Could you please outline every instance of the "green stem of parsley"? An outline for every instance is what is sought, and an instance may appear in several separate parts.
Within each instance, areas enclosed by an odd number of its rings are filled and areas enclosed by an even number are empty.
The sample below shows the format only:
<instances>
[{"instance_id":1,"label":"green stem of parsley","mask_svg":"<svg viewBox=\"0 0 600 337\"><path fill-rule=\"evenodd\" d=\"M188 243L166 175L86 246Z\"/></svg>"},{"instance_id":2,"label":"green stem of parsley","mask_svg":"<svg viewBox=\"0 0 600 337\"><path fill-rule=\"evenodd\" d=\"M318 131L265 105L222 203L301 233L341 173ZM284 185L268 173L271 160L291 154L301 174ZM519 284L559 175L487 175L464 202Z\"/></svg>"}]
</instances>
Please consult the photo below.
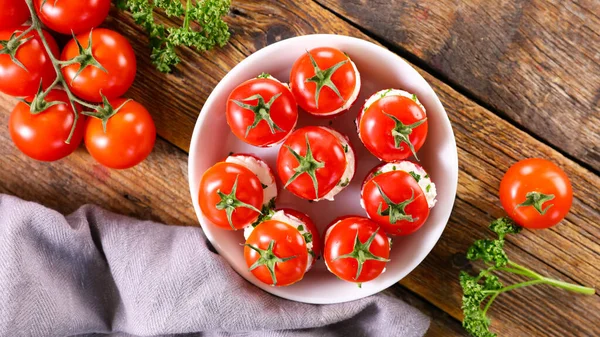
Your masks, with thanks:
<instances>
[{"instance_id":1,"label":"green stem of parsley","mask_svg":"<svg viewBox=\"0 0 600 337\"><path fill-rule=\"evenodd\" d=\"M191 0L187 0L185 10L185 15L183 24L184 28L184 29L188 30L189 28L189 15L192 2Z\"/></svg>"}]
</instances>

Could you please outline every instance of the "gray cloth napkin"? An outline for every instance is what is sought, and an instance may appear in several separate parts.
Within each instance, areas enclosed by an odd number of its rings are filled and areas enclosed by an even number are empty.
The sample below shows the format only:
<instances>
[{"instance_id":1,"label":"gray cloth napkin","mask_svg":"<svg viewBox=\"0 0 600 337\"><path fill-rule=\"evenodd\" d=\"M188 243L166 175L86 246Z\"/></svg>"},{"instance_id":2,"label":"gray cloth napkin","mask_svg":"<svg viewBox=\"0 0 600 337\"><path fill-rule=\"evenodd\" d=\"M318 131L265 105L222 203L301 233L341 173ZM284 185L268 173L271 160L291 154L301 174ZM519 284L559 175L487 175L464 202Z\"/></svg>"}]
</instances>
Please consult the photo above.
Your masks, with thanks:
<instances>
[{"instance_id":1,"label":"gray cloth napkin","mask_svg":"<svg viewBox=\"0 0 600 337\"><path fill-rule=\"evenodd\" d=\"M314 305L292 302L271 295L245 281L210 247L200 228L167 226L113 214L97 207L86 205L67 217L40 205L0 194L0 336L58 336L110 334L121 336L163 336L181 334L198 336L423 336L429 325L429 319L416 309L399 300L383 294L348 303L331 305Z\"/></svg>"}]
</instances>

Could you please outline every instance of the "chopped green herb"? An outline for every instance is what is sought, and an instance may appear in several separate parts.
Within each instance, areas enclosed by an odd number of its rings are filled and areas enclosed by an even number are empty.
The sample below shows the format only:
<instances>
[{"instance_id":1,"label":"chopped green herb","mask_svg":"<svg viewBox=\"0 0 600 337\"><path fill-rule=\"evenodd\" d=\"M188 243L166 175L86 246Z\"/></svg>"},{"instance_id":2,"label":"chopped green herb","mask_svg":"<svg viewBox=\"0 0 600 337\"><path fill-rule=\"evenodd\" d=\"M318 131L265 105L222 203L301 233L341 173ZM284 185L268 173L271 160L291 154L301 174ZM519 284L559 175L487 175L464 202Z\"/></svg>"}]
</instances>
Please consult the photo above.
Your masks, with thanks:
<instances>
[{"instance_id":1,"label":"chopped green herb","mask_svg":"<svg viewBox=\"0 0 600 337\"><path fill-rule=\"evenodd\" d=\"M261 210L262 213L252 225L254 227L255 227L259 224L267 220L271 219L271 218L275 212L274 210L276 206L275 205L275 198L272 198L269 202L268 204L264 205L263 206Z\"/></svg>"},{"instance_id":2,"label":"chopped green herb","mask_svg":"<svg viewBox=\"0 0 600 337\"><path fill-rule=\"evenodd\" d=\"M347 185L350 183L350 179L349 178L345 178L347 179L343 182L340 181L338 185L338 186L343 187L349 186Z\"/></svg>"},{"instance_id":3,"label":"chopped green herb","mask_svg":"<svg viewBox=\"0 0 600 337\"><path fill-rule=\"evenodd\" d=\"M307 244L312 242L312 234L309 232L307 232L302 234L304 238L304 239Z\"/></svg>"},{"instance_id":4,"label":"chopped green herb","mask_svg":"<svg viewBox=\"0 0 600 337\"><path fill-rule=\"evenodd\" d=\"M265 189L269 186L261 183L262 188Z\"/></svg>"},{"instance_id":5,"label":"chopped green herb","mask_svg":"<svg viewBox=\"0 0 600 337\"><path fill-rule=\"evenodd\" d=\"M387 90L383 92L380 96L380 98L382 98L386 96L393 90L391 89L387 89Z\"/></svg>"},{"instance_id":6,"label":"chopped green herb","mask_svg":"<svg viewBox=\"0 0 600 337\"><path fill-rule=\"evenodd\" d=\"M416 102L417 102L417 95L416 94L412 94L412 100Z\"/></svg>"},{"instance_id":7,"label":"chopped green herb","mask_svg":"<svg viewBox=\"0 0 600 337\"><path fill-rule=\"evenodd\" d=\"M430 192L431 186L431 184L429 184L428 186L427 184L426 191L427 193Z\"/></svg>"},{"instance_id":8,"label":"chopped green herb","mask_svg":"<svg viewBox=\"0 0 600 337\"><path fill-rule=\"evenodd\" d=\"M421 177L421 176L413 171L410 171L409 174L418 182L420 181Z\"/></svg>"},{"instance_id":9,"label":"chopped green herb","mask_svg":"<svg viewBox=\"0 0 600 337\"><path fill-rule=\"evenodd\" d=\"M346 143L343 147L345 153L348 153L349 149L349 145L347 144Z\"/></svg>"},{"instance_id":10,"label":"chopped green herb","mask_svg":"<svg viewBox=\"0 0 600 337\"><path fill-rule=\"evenodd\" d=\"M376 171L373 173L373 177L375 177L383 173L380 171Z\"/></svg>"},{"instance_id":11,"label":"chopped green herb","mask_svg":"<svg viewBox=\"0 0 600 337\"><path fill-rule=\"evenodd\" d=\"M429 179L429 175L427 173L424 177L425 179Z\"/></svg>"},{"instance_id":12,"label":"chopped green herb","mask_svg":"<svg viewBox=\"0 0 600 337\"><path fill-rule=\"evenodd\" d=\"M297 228L298 231L304 231L304 226L303 225L299 225Z\"/></svg>"},{"instance_id":13,"label":"chopped green herb","mask_svg":"<svg viewBox=\"0 0 600 337\"><path fill-rule=\"evenodd\" d=\"M395 165L393 165L392 168L393 171L396 171L397 169Z\"/></svg>"},{"instance_id":14,"label":"chopped green herb","mask_svg":"<svg viewBox=\"0 0 600 337\"><path fill-rule=\"evenodd\" d=\"M262 73L261 74L256 77L258 78L266 79L270 77L271 77L271 75L267 73L264 72Z\"/></svg>"}]
</instances>

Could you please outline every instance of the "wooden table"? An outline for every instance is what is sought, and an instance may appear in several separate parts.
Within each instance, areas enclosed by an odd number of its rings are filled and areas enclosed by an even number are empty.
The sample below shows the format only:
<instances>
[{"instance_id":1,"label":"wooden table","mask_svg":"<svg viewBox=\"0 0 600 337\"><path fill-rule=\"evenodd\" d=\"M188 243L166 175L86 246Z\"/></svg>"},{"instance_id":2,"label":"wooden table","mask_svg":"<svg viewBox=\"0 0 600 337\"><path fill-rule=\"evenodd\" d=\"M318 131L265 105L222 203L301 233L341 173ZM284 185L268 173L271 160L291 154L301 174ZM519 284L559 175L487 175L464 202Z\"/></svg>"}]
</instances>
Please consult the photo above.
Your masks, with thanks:
<instances>
[{"instance_id":1,"label":"wooden table","mask_svg":"<svg viewBox=\"0 0 600 337\"><path fill-rule=\"evenodd\" d=\"M129 38L138 55L138 77L128 96L150 107L160 135L154 151L144 163L132 169L121 171L109 170L95 163L82 147L71 156L56 163L39 163L25 157L13 146L5 124L16 101L0 94L0 115L4 126L0 132L0 192L39 202L67 214L85 203L94 203L116 212L177 225L198 226L190 200L187 181L187 151L194 124L204 101L221 78L244 57L269 44L293 36L316 33L333 33L353 36L381 44L412 63L432 86L444 104L454 128L458 149L460 170L457 198L451 219L439 243L420 266L387 292L414 305L432 317L431 336L462 336L458 272L471 267L462 254L473 240L491 235L486 228L490 220L503 215L497 195L500 178L509 166L521 158L542 157L550 159L562 167L570 177L574 188L574 203L571 211L563 223L551 229L534 232L528 231L508 238L507 250L511 258L549 276L598 288L600 281L600 54L600 1L533 0L475 1L430 0L426 1L352 0L274 0L270 1L235 1L228 17L232 38L224 48L204 53L182 50L183 62L171 75L158 73L150 63L146 37L128 14L113 11L105 25L119 31ZM493 329L503 336L600 336L600 295L584 297L542 286L522 289L499 299L492 309Z\"/></svg>"}]
</instances>

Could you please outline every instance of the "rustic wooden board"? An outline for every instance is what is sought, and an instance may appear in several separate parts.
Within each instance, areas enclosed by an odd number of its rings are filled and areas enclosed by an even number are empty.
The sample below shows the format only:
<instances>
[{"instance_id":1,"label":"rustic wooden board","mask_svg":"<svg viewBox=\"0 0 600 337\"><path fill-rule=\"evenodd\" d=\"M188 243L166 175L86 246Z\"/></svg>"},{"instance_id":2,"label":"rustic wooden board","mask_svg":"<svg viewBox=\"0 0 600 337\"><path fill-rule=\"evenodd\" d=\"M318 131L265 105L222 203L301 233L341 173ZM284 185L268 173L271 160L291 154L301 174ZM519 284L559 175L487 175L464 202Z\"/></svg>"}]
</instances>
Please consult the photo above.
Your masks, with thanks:
<instances>
[{"instance_id":1,"label":"rustic wooden board","mask_svg":"<svg viewBox=\"0 0 600 337\"><path fill-rule=\"evenodd\" d=\"M488 110L467 99L439 80L421 71L443 101L455 129L460 160L459 188L454 212L447 229L433 252L402 284L455 318L460 319L460 295L457 276L463 261L460 255L473 240L488 235L485 226L490 219L502 215L496 195L498 184L503 172L516 160L526 157L540 156L552 159L565 169L573 181L575 196L572 212L564 223L550 230L525 233L510 239L509 253L538 271L567 280L598 286L600 278L599 268L593 264L599 258L600 181L598 177L512 126ZM108 25L124 33L132 42L137 52L139 65L138 78L129 96L150 106L161 136L186 151L197 114L211 89L226 72L248 54L282 38L315 32L344 34L370 39L315 3L289 1L236 2L229 20L234 35L230 44L222 49L200 55L184 49L184 61L176 73L169 75L158 74L150 65L145 40L127 15L114 13ZM110 171L98 168L83 150L63 161L53 164L38 164L17 153L8 140L8 132L0 131L2 139L0 166L7 169L0 174L0 190L43 203L67 212L86 202L92 202L119 212L175 224L194 225L195 221L188 195L184 153L160 140L152 156L139 167L125 171ZM495 330L507 335L547 335L551 336L600 335L599 327L592 322L600 320L598 296L587 297L577 296L544 287L525 289L499 300L491 312ZM0 103L2 120L7 120L8 110L13 105L4 98Z\"/></svg>"},{"instance_id":2,"label":"rustic wooden board","mask_svg":"<svg viewBox=\"0 0 600 337\"><path fill-rule=\"evenodd\" d=\"M0 192L43 204L64 214L68 214L85 204L96 204L112 211L141 219L162 222L172 225L199 226L190 200L187 176L187 154L166 141L159 139L150 157L139 165L131 169L118 171L107 169L96 163L82 146L71 156L54 163L43 163L29 159L15 148L5 127L1 129L0 137ZM431 317L431 325L428 336L465 336L459 322L433 305L417 296L400 285L396 285L385 292L389 295L397 297L412 305ZM0 121L5 126L15 101L6 95L0 94Z\"/></svg>"},{"instance_id":3,"label":"rustic wooden board","mask_svg":"<svg viewBox=\"0 0 600 337\"><path fill-rule=\"evenodd\" d=\"M600 172L600 55L598 51L600 44L600 1L554 0L505 0L501 1L411 0L398 1L380 0L316 0L321 4L373 34L389 45L411 55L459 88L463 89L547 142L587 164L596 171Z\"/></svg>"}]
</instances>

